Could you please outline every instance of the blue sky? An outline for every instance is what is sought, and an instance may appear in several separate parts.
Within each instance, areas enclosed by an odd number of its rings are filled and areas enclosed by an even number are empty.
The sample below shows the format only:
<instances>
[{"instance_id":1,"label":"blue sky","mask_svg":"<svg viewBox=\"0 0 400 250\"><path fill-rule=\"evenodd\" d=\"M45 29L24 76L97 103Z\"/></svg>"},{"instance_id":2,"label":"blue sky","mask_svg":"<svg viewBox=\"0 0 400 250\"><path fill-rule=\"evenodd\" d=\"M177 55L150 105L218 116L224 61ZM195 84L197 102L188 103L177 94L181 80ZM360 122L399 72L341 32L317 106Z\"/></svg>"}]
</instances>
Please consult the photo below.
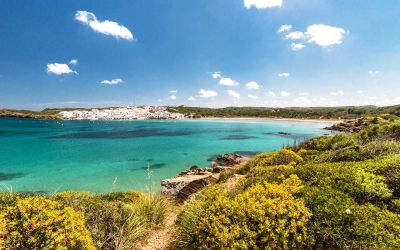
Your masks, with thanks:
<instances>
[{"instance_id":1,"label":"blue sky","mask_svg":"<svg viewBox=\"0 0 400 250\"><path fill-rule=\"evenodd\" d=\"M1 0L0 5L0 108L10 108L39 110L49 107L93 107L124 106L136 104L159 105L181 105L211 107L242 106L263 106L270 107L303 106L373 105L384 106L400 103L400 0L377 1L373 0L187 0L143 0L97 1L65 0L23 1Z\"/></svg>"}]
</instances>

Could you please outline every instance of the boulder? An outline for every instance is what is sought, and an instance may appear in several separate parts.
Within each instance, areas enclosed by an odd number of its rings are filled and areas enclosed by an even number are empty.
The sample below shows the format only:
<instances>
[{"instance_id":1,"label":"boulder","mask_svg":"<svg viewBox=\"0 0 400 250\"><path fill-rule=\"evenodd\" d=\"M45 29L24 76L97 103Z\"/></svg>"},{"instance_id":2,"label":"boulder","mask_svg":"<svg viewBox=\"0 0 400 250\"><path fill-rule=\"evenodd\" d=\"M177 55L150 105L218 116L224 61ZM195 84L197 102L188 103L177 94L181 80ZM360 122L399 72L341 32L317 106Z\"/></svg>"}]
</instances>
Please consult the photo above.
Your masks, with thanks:
<instances>
[{"instance_id":1,"label":"boulder","mask_svg":"<svg viewBox=\"0 0 400 250\"><path fill-rule=\"evenodd\" d=\"M223 163L226 166L233 166L238 165L249 160L250 159L249 157L238 154L224 154L217 157L216 160Z\"/></svg>"},{"instance_id":2,"label":"boulder","mask_svg":"<svg viewBox=\"0 0 400 250\"><path fill-rule=\"evenodd\" d=\"M185 201L190 195L195 193L204 187L217 180L210 172L209 174L197 175L191 175L181 176L174 178L161 181L162 190L161 191L162 195L170 196L170 197L179 202Z\"/></svg>"},{"instance_id":3,"label":"boulder","mask_svg":"<svg viewBox=\"0 0 400 250\"><path fill-rule=\"evenodd\" d=\"M329 130L343 132L349 133L358 132L362 129L368 126L368 120L365 118L359 118L357 119L353 119L349 120L336 124L335 124L330 127L327 127L323 129Z\"/></svg>"}]
</instances>

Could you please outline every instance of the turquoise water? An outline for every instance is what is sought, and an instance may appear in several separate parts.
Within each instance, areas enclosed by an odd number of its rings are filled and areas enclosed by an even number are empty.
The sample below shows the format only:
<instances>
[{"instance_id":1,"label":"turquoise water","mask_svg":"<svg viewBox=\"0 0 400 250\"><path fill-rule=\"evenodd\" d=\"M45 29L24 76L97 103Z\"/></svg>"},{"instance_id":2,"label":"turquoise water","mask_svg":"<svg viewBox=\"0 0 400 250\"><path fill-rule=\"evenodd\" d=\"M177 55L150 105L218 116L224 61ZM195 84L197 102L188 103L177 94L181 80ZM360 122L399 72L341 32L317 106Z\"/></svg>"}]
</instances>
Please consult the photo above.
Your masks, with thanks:
<instances>
[{"instance_id":1,"label":"turquoise water","mask_svg":"<svg viewBox=\"0 0 400 250\"><path fill-rule=\"evenodd\" d=\"M151 121L55 121L9 118L0 118L0 189L6 190L11 187L13 191L25 192L48 193L67 190L85 190L93 192L101 192L120 191L132 189L143 190L150 185L159 186L159 180L173 177L178 173L195 165L206 167L211 165L210 159L216 155L235 152L252 154L280 149L283 144L291 144L296 140L303 140L326 133L322 128L331 124L324 123L263 120L173 120ZM293 135L278 135L277 132L287 132ZM150 166L151 178L148 178L148 166Z\"/></svg>"}]
</instances>

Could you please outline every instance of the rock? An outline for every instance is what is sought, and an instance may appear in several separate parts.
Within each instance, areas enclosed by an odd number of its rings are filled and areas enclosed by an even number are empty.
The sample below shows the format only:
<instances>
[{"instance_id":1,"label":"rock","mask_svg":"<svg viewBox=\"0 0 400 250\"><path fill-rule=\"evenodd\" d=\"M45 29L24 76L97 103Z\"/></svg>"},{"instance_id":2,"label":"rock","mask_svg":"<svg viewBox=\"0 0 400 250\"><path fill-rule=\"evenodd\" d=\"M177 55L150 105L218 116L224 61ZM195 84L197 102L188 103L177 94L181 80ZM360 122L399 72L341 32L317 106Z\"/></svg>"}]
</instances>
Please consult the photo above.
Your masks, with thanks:
<instances>
[{"instance_id":1,"label":"rock","mask_svg":"<svg viewBox=\"0 0 400 250\"><path fill-rule=\"evenodd\" d=\"M212 172L214 173L218 173L223 172L221 171L225 168L221 166L216 166L212 168Z\"/></svg>"},{"instance_id":2,"label":"rock","mask_svg":"<svg viewBox=\"0 0 400 250\"><path fill-rule=\"evenodd\" d=\"M368 126L368 121L367 119L363 117L364 118L353 119L349 120L333 125L330 127L326 127L323 129L329 130L349 133L358 132L364 128Z\"/></svg>"},{"instance_id":3,"label":"rock","mask_svg":"<svg viewBox=\"0 0 400 250\"><path fill-rule=\"evenodd\" d=\"M249 160L250 159L249 157L237 154L225 154L218 156L216 160L221 162L225 164L225 166L232 166L240 164Z\"/></svg>"},{"instance_id":4,"label":"rock","mask_svg":"<svg viewBox=\"0 0 400 250\"><path fill-rule=\"evenodd\" d=\"M195 193L204 187L217 180L211 173L207 174L201 175L186 176L182 176L174 178L161 181L162 190L161 191L162 195L169 196L179 202L182 202L188 198L191 194Z\"/></svg>"}]
</instances>

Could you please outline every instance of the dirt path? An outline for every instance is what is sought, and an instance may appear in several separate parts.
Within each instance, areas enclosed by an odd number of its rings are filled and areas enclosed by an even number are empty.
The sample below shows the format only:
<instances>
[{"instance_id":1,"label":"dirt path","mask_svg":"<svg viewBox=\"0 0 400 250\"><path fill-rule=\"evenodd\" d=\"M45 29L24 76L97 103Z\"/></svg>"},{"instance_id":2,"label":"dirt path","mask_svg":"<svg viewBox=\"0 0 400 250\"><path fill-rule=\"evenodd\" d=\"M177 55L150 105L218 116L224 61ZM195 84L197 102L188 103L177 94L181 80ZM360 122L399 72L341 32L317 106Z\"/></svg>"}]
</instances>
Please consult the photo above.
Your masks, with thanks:
<instances>
[{"instance_id":1,"label":"dirt path","mask_svg":"<svg viewBox=\"0 0 400 250\"><path fill-rule=\"evenodd\" d=\"M177 218L177 214L179 213L180 207L174 207L168 217L164 228L156 231L152 232L146 242L143 243L139 246L134 249L136 250L163 250L167 249L172 237L174 225ZM244 177L244 175L239 175L235 174L232 178L228 179L225 184L227 189L230 190L234 188L238 181Z\"/></svg>"},{"instance_id":2,"label":"dirt path","mask_svg":"<svg viewBox=\"0 0 400 250\"><path fill-rule=\"evenodd\" d=\"M173 232L174 224L177 218L177 213L178 209L174 209L169 215L167 219L165 227L163 229L152 232L149 237L147 241L147 244L145 244L136 248L137 250L141 249L142 250L162 250L166 249L170 241Z\"/></svg>"}]
</instances>

